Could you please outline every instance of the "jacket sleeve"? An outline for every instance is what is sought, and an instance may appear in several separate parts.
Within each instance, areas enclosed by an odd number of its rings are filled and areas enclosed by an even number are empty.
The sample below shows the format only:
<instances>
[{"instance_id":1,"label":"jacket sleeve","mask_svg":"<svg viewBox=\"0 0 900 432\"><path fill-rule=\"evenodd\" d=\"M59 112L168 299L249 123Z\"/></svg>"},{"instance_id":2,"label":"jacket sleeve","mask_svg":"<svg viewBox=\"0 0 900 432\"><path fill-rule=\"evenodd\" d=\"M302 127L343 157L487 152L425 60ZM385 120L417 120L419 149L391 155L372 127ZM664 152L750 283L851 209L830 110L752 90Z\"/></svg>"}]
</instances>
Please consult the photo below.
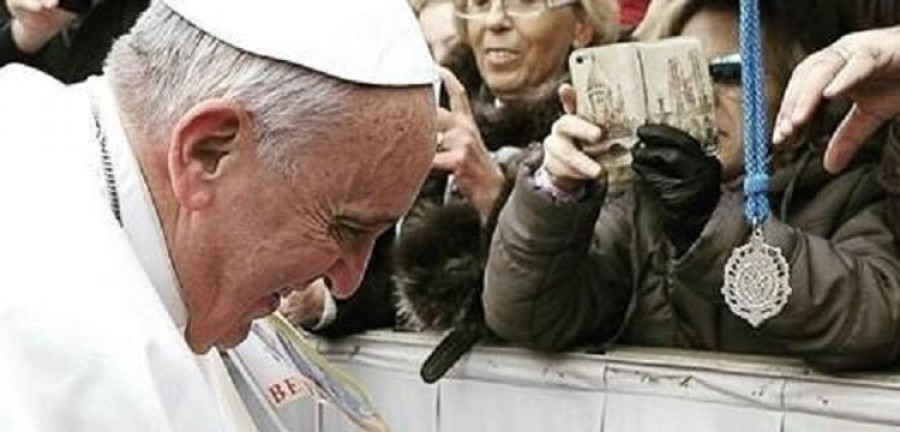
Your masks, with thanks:
<instances>
[{"instance_id":1,"label":"jacket sleeve","mask_svg":"<svg viewBox=\"0 0 900 432\"><path fill-rule=\"evenodd\" d=\"M895 361L900 345L900 255L897 249L897 241L885 223L885 202L870 206L842 226L829 239L809 234L778 221L772 221L768 228L776 244L780 245L790 259L792 295L783 313L762 326L762 331L766 334L784 341L790 350L806 357L810 363L828 369L867 368L885 366Z\"/></svg>"},{"instance_id":2,"label":"jacket sleeve","mask_svg":"<svg viewBox=\"0 0 900 432\"><path fill-rule=\"evenodd\" d=\"M871 167L845 175L852 179L841 183L849 192L838 215L823 214L807 220L803 229L772 217L763 226L767 243L780 248L790 267L789 281L792 291L784 308L778 315L762 323L758 330L768 340L784 347L785 351L803 357L812 365L829 370L869 368L884 366L894 361L900 348L900 256L898 241L887 222L886 202L875 184L874 172ZM701 268L723 268L730 249L745 243L750 230L745 222L723 224L722 217L743 221L740 215L741 201L732 196L722 202L728 209L719 213L720 220L711 219L714 235L707 236L687 253L695 254L679 264L678 272L683 276L702 273ZM720 272L708 277L722 277Z\"/></svg>"},{"instance_id":3,"label":"jacket sleeve","mask_svg":"<svg viewBox=\"0 0 900 432\"><path fill-rule=\"evenodd\" d=\"M884 150L884 154L879 169L879 182L885 190L887 194L887 215L886 219L892 230L896 239L900 240L900 140L895 140L890 141ZM892 126L892 131L896 131L900 128L900 124L894 123Z\"/></svg>"},{"instance_id":4,"label":"jacket sleeve","mask_svg":"<svg viewBox=\"0 0 900 432\"><path fill-rule=\"evenodd\" d=\"M491 329L503 338L541 350L560 350L582 342L608 339L618 328L630 297L627 258L628 225L621 223L622 213L616 205L606 206L598 221L604 194L600 187L590 190L584 199L571 203L558 203L536 190L532 183L530 169L525 167L520 172L512 193L500 215L493 237L485 277L484 305L486 322ZM592 230L596 223L597 233Z\"/></svg>"}]
</instances>

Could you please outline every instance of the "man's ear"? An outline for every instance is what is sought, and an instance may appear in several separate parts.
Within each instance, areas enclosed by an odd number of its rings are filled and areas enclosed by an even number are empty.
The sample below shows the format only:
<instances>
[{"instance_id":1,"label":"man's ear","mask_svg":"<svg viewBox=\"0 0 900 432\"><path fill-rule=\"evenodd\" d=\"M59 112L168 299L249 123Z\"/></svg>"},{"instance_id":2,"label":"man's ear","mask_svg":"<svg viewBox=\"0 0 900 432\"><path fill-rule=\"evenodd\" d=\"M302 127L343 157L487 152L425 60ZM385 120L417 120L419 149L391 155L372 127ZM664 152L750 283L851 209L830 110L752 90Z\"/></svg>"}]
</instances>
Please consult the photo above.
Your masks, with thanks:
<instances>
[{"instance_id":1,"label":"man's ear","mask_svg":"<svg viewBox=\"0 0 900 432\"><path fill-rule=\"evenodd\" d=\"M168 167L174 194L180 205L191 210L202 209L214 201L217 182L227 171L236 158L238 151L246 150L244 146L252 134L252 128L249 115L245 109L232 101L217 99L203 101L193 107L179 119L174 129L170 140L168 152Z\"/></svg>"}]
</instances>

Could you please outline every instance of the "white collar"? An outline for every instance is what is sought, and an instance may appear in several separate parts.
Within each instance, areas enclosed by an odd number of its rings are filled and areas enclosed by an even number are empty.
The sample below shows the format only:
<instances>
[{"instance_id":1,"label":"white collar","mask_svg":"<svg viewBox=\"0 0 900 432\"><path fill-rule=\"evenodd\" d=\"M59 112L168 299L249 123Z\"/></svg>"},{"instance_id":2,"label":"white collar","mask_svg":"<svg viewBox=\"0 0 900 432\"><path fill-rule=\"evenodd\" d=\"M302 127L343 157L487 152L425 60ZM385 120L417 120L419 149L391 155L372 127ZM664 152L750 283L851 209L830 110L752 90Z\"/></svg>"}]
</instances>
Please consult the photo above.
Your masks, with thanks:
<instances>
[{"instance_id":1,"label":"white collar","mask_svg":"<svg viewBox=\"0 0 900 432\"><path fill-rule=\"evenodd\" d=\"M176 326L183 332L187 323L187 312L180 293L180 286L171 261L161 225L150 193L144 177L123 129L116 102L106 77L90 77L87 83L89 93L98 113L100 124L106 137L106 144L112 164L120 206L120 212L124 230L136 255Z\"/></svg>"}]
</instances>

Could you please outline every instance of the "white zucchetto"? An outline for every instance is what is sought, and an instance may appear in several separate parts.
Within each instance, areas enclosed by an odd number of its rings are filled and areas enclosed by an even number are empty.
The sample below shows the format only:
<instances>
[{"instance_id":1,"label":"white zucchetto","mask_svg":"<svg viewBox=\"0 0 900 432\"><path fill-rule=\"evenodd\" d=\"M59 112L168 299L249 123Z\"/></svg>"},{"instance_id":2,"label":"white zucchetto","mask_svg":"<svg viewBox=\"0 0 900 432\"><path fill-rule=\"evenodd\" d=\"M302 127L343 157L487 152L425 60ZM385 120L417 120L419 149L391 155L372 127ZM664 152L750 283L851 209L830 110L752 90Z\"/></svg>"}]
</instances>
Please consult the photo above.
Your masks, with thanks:
<instances>
[{"instance_id":1,"label":"white zucchetto","mask_svg":"<svg viewBox=\"0 0 900 432\"><path fill-rule=\"evenodd\" d=\"M168 7L200 29L214 37L235 47L254 54L295 64L338 78L358 83L385 86L400 86L434 84L438 81L437 70L416 19L406 0L162 0Z\"/></svg>"}]
</instances>

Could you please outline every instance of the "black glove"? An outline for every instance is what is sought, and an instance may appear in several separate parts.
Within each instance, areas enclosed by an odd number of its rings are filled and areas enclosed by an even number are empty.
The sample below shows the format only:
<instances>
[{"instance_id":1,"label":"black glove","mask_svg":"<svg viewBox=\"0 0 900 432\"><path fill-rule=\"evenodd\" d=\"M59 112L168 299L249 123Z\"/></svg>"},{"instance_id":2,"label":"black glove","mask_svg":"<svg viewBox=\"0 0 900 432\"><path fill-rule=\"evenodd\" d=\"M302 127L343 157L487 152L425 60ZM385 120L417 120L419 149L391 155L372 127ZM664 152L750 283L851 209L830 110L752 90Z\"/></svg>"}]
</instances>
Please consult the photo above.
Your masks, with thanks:
<instances>
[{"instance_id":1,"label":"black glove","mask_svg":"<svg viewBox=\"0 0 900 432\"><path fill-rule=\"evenodd\" d=\"M721 166L717 159L704 153L699 142L687 133L666 125L643 125L636 130L640 142L633 150L633 169L639 182L654 196L662 219L662 228L667 238L674 246L678 255L682 255L698 238L720 198Z\"/></svg>"}]
</instances>

